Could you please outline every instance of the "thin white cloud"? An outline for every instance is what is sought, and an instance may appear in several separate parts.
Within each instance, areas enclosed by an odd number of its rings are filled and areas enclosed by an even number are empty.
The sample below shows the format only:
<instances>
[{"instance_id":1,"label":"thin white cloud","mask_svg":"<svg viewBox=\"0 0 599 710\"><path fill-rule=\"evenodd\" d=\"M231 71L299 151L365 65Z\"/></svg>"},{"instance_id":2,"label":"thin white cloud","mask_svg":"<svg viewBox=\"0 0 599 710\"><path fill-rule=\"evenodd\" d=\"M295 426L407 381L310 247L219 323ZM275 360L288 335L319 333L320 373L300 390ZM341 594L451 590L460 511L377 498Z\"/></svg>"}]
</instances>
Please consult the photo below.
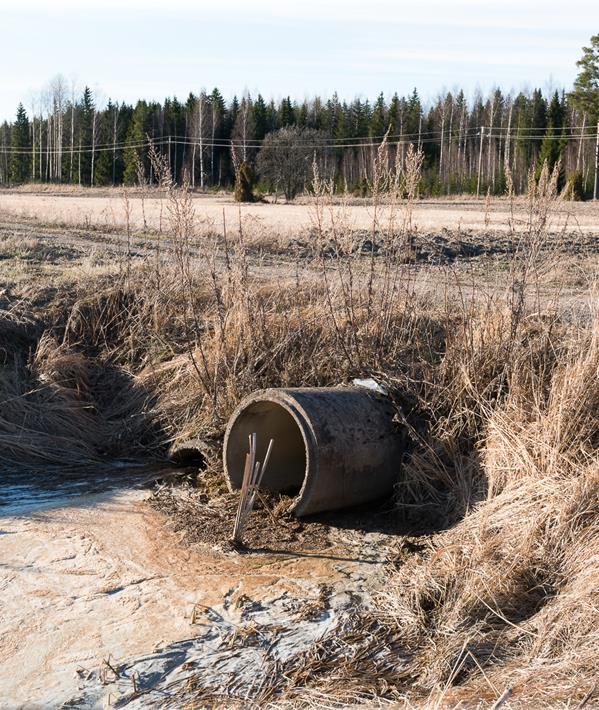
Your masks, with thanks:
<instances>
[{"instance_id":1,"label":"thin white cloud","mask_svg":"<svg viewBox=\"0 0 599 710\"><path fill-rule=\"evenodd\" d=\"M391 50L376 53L375 57L381 62L360 62L360 66L373 70L389 66L388 62L403 62L436 63L471 64L502 67L504 66L528 68L532 67L545 68L549 66L548 59L552 59L551 63L556 64L560 63L552 52L539 56L535 51L525 52L486 52L482 50L458 51L451 50L445 51Z\"/></svg>"},{"instance_id":2,"label":"thin white cloud","mask_svg":"<svg viewBox=\"0 0 599 710\"><path fill-rule=\"evenodd\" d=\"M557 28L569 25L580 15L588 16L589 21L598 15L595 0L571 0L567 3L557 0L431 0L417 2L402 0L304 0L300 2L280 0L220 0L216 3L203 0L142 0L77 0L22 0L17 6L7 0L0 0L0 5L6 5L1 11L21 14L70 15L110 15L116 17L135 14L145 17L153 14L157 17L178 15L182 18L245 20L256 22L272 20L301 20L317 24L324 22L363 22L367 21L406 24L441 24L464 27L552 27Z\"/></svg>"},{"instance_id":3,"label":"thin white cloud","mask_svg":"<svg viewBox=\"0 0 599 710\"><path fill-rule=\"evenodd\" d=\"M540 86L551 74L564 86L572 82L580 49L599 24L598 0L447 0L217 0L18 0L0 0L5 55L15 58L9 76L3 78L0 94L0 118L13 115L18 100L26 100L31 87L36 91L55 73L78 74L82 83L100 83L108 96L134 102L138 97L159 98L176 93L180 97L199 87L217 85L232 95L250 84L266 95L339 92L347 98L357 94L372 96L382 90L403 92L416 85L423 94L439 90L443 84L463 86L467 91L480 82L485 85L518 86L524 81Z\"/></svg>"}]
</instances>

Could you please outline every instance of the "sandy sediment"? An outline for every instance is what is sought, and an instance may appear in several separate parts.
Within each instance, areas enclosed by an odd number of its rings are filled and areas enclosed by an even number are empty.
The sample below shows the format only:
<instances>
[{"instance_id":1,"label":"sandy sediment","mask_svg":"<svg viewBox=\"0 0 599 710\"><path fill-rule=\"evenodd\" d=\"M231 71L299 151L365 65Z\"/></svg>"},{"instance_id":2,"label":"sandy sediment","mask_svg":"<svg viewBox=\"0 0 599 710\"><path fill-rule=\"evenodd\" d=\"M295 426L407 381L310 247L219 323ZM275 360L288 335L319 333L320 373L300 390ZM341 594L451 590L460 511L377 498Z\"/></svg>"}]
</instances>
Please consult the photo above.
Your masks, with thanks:
<instances>
[{"instance_id":1,"label":"sandy sediment","mask_svg":"<svg viewBox=\"0 0 599 710\"><path fill-rule=\"evenodd\" d=\"M333 555L297 556L239 555L205 547L180 545L180 537L166 527L164 517L145 503L148 491L131 490L127 492L104 493L56 502L50 507L0 515L0 596L0 707L52 707L69 702L82 707L95 707L131 692L130 670L153 685L178 674L190 659L210 661L210 648L222 660L223 651L213 645L249 615L259 614L251 622L266 625L287 620L293 635L292 619L304 603L316 603L323 585L340 585L337 601L330 601L330 609L306 626L298 639L277 634L277 642L296 650L324 632L334 620L334 609L350 602L342 597L349 578L358 585L374 575L372 565L361 574L358 561L341 561ZM117 679L109 667L123 668ZM174 648L178 661L173 664Z\"/></svg>"}]
</instances>

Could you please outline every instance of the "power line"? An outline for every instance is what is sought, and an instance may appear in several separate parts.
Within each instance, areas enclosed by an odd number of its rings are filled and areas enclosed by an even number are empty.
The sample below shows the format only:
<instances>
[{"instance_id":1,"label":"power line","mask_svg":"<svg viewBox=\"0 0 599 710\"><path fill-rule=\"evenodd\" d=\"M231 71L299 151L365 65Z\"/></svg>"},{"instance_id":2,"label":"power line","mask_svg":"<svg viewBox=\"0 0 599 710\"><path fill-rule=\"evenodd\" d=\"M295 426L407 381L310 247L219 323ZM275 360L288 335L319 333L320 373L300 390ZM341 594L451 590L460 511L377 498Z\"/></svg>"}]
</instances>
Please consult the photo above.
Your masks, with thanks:
<instances>
[{"instance_id":1,"label":"power line","mask_svg":"<svg viewBox=\"0 0 599 710\"><path fill-rule=\"evenodd\" d=\"M523 140L564 139L579 139L595 138L595 133L588 127L569 127L567 133L550 136L546 135L548 128L534 128L487 126L458 129L451 132L438 130L411 133L391 134L384 136L359 136L344 138L328 137L320 143L302 141L301 136L294 139L294 144L307 147L342 148L370 147L379 146L382 140L386 138L389 144L424 143L436 142L442 138L464 140L480 136L481 128L489 129L492 133L485 133L485 138L514 138ZM74 154L107 150L121 150L148 146L150 142L155 145L162 145L169 142L176 145L192 145L208 147L229 147L261 148L264 140L254 139L244 140L219 138L212 140L205 140L190 136L179 136L175 134L136 142L121 141L117 142L80 145L72 148L67 144L57 148L42 148L42 152L54 154L63 153ZM16 154L33 152L33 148L21 149L3 146L4 150L9 149ZM587 133L573 133L577 128L586 129ZM39 143L34 147L37 151Z\"/></svg>"},{"instance_id":2,"label":"power line","mask_svg":"<svg viewBox=\"0 0 599 710\"><path fill-rule=\"evenodd\" d=\"M65 145L58 148L41 147L37 144L29 148L14 148L5 144L0 147L3 154L18 155L54 156L59 155L65 156L118 151L147 149L152 145L156 147L171 146L184 146L205 149L216 148L257 150L263 147L263 141L244 141L223 139L211 140L202 140L190 137L186 138L169 136L131 143L125 142L72 147ZM484 133L483 139L504 140L508 137L516 140L529 141L562 141L596 139L596 133L543 135L521 133L507 134L494 133ZM363 142L368 139L353 139L361 142L346 143L316 142L311 143L295 141L289 145L269 146L277 150L299 147L315 150L337 150L342 149L379 148L382 143L373 141ZM441 142L441 133L436 137L422 138L418 140L399 139L386 141L389 146L399 146L413 144L421 145ZM463 142L481 137L481 129L468 129L474 132L467 133L461 132L443 135L443 140Z\"/></svg>"}]
</instances>

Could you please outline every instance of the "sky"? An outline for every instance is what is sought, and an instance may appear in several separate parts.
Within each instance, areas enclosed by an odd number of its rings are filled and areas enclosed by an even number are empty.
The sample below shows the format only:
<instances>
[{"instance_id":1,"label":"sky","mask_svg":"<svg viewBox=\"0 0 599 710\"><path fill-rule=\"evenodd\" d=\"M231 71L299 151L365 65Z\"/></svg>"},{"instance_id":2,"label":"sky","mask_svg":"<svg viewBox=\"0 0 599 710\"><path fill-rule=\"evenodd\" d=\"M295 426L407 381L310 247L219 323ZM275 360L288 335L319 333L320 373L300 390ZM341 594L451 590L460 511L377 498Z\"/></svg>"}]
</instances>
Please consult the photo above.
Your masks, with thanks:
<instances>
[{"instance_id":1,"label":"sky","mask_svg":"<svg viewBox=\"0 0 599 710\"><path fill-rule=\"evenodd\" d=\"M328 96L337 91L341 98L374 98L382 91L386 96L407 94L416 86L422 98L430 101L443 89L463 88L470 97L478 88L484 92L499 85L503 90L570 88L582 48L599 29L599 1L591 0L309 0L294 2L267 0L35 0L0 0L0 25L3 61L0 77L0 120L11 119L20 100L29 108L54 75L61 74L80 91L86 83L96 91L100 104L108 99L133 102L140 98L161 100L172 95L184 100L189 93L218 86L227 100L246 91L266 98Z\"/></svg>"}]
</instances>

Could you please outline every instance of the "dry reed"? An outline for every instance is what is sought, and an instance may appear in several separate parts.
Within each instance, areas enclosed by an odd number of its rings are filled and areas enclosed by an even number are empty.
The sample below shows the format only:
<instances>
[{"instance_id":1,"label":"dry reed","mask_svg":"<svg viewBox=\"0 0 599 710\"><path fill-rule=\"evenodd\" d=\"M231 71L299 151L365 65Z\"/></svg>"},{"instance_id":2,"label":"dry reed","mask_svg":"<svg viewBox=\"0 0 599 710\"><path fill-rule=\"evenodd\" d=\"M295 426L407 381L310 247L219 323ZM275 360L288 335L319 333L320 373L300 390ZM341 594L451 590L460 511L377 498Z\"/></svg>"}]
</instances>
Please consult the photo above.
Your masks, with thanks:
<instances>
[{"instance_id":1,"label":"dry reed","mask_svg":"<svg viewBox=\"0 0 599 710\"><path fill-rule=\"evenodd\" d=\"M256 434L254 433L249 436L249 452L246 456L239 503L234 527L232 540L235 545L241 545L243 542L243 535L248 523L249 519L262 478L267 468L270 457L273 444L273 439L270 440L264 459L262 463L256 460L257 445Z\"/></svg>"}]
</instances>

